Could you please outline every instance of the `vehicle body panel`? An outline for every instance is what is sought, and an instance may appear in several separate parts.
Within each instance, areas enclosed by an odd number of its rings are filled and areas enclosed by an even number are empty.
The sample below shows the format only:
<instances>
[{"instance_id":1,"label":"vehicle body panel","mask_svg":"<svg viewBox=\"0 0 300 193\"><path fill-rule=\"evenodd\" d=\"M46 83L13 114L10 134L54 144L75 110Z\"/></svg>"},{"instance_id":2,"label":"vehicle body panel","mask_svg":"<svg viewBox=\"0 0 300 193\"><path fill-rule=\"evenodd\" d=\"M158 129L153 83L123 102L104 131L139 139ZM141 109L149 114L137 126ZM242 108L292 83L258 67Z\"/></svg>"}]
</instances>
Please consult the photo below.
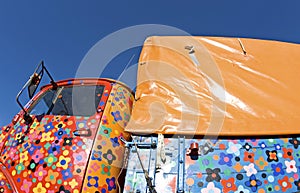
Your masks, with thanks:
<instances>
[{"instance_id":1,"label":"vehicle body panel","mask_svg":"<svg viewBox=\"0 0 300 193\"><path fill-rule=\"evenodd\" d=\"M21 116L15 124L3 128L1 132L2 142L2 148L0 160L5 171L5 177L9 179L14 192L55 192L79 192L91 189L91 185L95 187L106 186L107 192L116 192L117 188L114 183L107 181L103 178L104 174L97 173L97 180L94 184L89 179L90 173L94 168L92 163L101 165L105 165L109 168L111 164L116 164L106 160L112 156L115 158L118 151L118 163L122 163L121 153L123 144L118 137L123 136L128 140L130 136L123 129L130 116L131 107L133 98L131 91L123 85L114 81L101 79L72 79L58 82L58 86L75 86L100 85L105 86L102 94L95 97L101 97L96 113L88 117L83 116L43 115L32 115L33 121L29 126ZM122 101L124 111L119 110L119 119L125 119L118 124L110 121L110 125L104 126L111 132L107 133L103 133L103 123L114 118L113 113L117 111L111 104L116 100L116 96L123 95L119 102L115 104L119 106ZM105 149L110 147L110 143L119 144L118 149L114 146L109 150L96 152L94 144L107 142ZM35 104L35 100L52 86L48 85L41 90L26 107L28 109L30 105ZM110 171L112 176L116 176L120 170L119 165L113 165L117 168ZM122 92L115 92L116 88L122 90ZM110 155L105 156L109 151ZM108 98L110 102L107 104Z\"/></svg>"},{"instance_id":2,"label":"vehicle body panel","mask_svg":"<svg viewBox=\"0 0 300 193\"><path fill-rule=\"evenodd\" d=\"M152 178L157 192L167 192L171 193L182 192L200 193L217 192L260 192L287 192L291 193L300 191L300 179L299 175L300 167L300 140L295 138L257 138L247 139L243 138L211 139L200 139L186 138L183 136L164 137L164 149L153 148L143 149L138 149L143 165ZM137 192L146 193L148 190L144 174L135 151L131 151L129 159L124 190L125 193ZM192 143L198 143L202 155L199 155L196 159L186 154ZM157 136L139 138L140 142L151 141L158 141ZM165 156L165 162L161 161ZM204 152L204 148L209 148L205 151Z\"/></svg>"}]
</instances>

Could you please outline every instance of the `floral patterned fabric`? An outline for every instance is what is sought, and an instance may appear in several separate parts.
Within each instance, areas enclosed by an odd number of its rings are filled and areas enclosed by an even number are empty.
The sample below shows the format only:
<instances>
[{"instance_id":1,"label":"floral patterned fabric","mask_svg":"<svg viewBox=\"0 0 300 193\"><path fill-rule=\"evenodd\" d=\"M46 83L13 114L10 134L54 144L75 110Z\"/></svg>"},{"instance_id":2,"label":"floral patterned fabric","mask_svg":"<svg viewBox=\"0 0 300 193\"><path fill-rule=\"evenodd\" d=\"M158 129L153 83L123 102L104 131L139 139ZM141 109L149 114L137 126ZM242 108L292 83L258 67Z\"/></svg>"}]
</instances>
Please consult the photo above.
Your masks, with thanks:
<instances>
[{"instance_id":1,"label":"floral patterned fabric","mask_svg":"<svg viewBox=\"0 0 300 193\"><path fill-rule=\"evenodd\" d=\"M150 156L156 156L156 149L138 149L143 161L144 166L149 168L150 173L155 182L157 192L176 192L178 184L181 178L184 179L184 191L194 193L218 193L222 192L227 193L246 193L257 192L261 193L274 192L300 192L300 179L299 175L300 171L300 138L292 138L249 139L219 139L217 140L185 139L185 150L178 152L178 139L170 138L164 139L166 160L159 169L151 165ZM128 171L126 177L125 192L130 192L138 190L142 192L146 192L146 183L139 164L136 153L131 152ZM189 148L191 143L198 143L202 153L197 159L191 159L189 155L184 155L184 175L180 175L179 166L179 153L185 152ZM141 140L150 140L148 137ZM155 158L160 160L160 157Z\"/></svg>"}]
</instances>

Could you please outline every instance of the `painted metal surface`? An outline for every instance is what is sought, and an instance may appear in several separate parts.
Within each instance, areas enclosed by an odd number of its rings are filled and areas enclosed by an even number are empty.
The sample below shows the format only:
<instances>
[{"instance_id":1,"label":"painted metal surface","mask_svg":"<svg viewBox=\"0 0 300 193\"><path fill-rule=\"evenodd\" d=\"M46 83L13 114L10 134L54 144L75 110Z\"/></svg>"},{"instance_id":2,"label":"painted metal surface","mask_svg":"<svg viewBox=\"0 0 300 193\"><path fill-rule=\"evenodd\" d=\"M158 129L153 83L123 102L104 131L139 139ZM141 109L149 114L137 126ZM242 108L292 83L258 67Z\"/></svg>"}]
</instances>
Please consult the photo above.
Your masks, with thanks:
<instances>
[{"instance_id":1,"label":"painted metal surface","mask_svg":"<svg viewBox=\"0 0 300 193\"><path fill-rule=\"evenodd\" d=\"M8 180L5 176L3 172L0 172L0 192L3 193L1 192L5 193L3 192L8 193L13 193L12 187L11 186ZM0 166L1 167L4 169L3 166Z\"/></svg>"},{"instance_id":2,"label":"painted metal surface","mask_svg":"<svg viewBox=\"0 0 300 193\"><path fill-rule=\"evenodd\" d=\"M161 162L160 168L154 166L150 163L157 163L162 156L157 156L157 149L138 149L143 162L144 167L151 173L157 192L175 192L200 193L218 193L222 192L227 193L238 193L242 192L246 193L257 192L261 193L274 192L300 192L300 138L277 138L255 139L198 139L173 138L164 138L166 162ZM128 193L135 192L148 192L146 182L136 154L133 150L130 154L128 170L127 171L124 192ZM192 143L198 143L202 154L194 160L189 156L185 155L185 153ZM146 141L157 140L157 137L142 137L138 141ZM184 166L184 174L179 171L181 162ZM179 142L181 144L184 139L185 149L180 148ZM182 155L184 155L184 160L180 160Z\"/></svg>"},{"instance_id":3,"label":"painted metal surface","mask_svg":"<svg viewBox=\"0 0 300 193\"><path fill-rule=\"evenodd\" d=\"M114 85L110 96L108 99L107 106L104 112L97 134L92 150L92 154L88 166L87 173L86 173L82 191L92 193L97 192L104 193L108 192L117 193L119 189L123 187L124 177L121 172L122 172L124 153L125 149L124 144L120 139L122 138L126 140L130 140L130 135L123 131L129 120L133 101L133 95L127 89L120 85Z\"/></svg>"},{"instance_id":4,"label":"painted metal surface","mask_svg":"<svg viewBox=\"0 0 300 193\"><path fill-rule=\"evenodd\" d=\"M103 93L96 96L100 98L97 112L89 117L52 115L34 116L34 121L29 125L25 124L24 120L20 118L15 125L11 124L2 128L0 132L0 138L1 154L0 161L2 164L4 173L0 173L0 192L32 192L36 193L73 192L104 192L117 192L116 182L117 176L121 170L119 163L122 163L122 149L123 144L119 139L121 135L128 140L128 134L123 129L129 119L133 97L131 92L121 84L107 80L99 80L69 80L58 82L58 86L78 85L82 86L89 85L101 85L105 86ZM42 90L27 106L28 107L51 86L46 86Z\"/></svg>"}]
</instances>

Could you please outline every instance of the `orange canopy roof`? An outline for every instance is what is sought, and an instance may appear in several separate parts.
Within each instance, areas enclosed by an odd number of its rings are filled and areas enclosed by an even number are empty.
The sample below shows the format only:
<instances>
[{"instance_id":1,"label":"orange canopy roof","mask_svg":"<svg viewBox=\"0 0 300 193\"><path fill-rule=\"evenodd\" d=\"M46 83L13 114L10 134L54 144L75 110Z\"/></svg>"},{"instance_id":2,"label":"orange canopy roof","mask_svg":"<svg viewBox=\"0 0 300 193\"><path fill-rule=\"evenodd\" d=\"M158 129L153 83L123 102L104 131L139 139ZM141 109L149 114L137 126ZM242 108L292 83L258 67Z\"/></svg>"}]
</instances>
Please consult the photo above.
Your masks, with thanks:
<instances>
[{"instance_id":1,"label":"orange canopy roof","mask_svg":"<svg viewBox=\"0 0 300 193\"><path fill-rule=\"evenodd\" d=\"M172 134L240 136L257 135L300 134L300 45L275 41L214 37L177 37L149 37L145 42L140 56L136 94L136 98L131 119L126 130L133 133L142 133L146 134L155 133Z\"/></svg>"}]
</instances>

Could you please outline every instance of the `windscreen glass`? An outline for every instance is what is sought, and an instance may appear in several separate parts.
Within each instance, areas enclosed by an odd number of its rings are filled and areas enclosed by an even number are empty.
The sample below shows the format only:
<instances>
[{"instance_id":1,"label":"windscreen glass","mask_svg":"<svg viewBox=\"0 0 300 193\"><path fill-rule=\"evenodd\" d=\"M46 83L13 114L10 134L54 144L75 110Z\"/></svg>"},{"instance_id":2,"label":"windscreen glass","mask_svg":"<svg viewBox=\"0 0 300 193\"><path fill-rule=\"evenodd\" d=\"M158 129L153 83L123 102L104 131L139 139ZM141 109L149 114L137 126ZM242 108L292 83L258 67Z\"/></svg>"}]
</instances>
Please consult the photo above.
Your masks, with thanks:
<instances>
[{"instance_id":1,"label":"windscreen glass","mask_svg":"<svg viewBox=\"0 0 300 193\"><path fill-rule=\"evenodd\" d=\"M28 112L32 115L58 115L81 116L90 116L96 113L98 105L101 99L103 92L105 86L85 86L59 87L55 90L49 90L44 93L33 105Z\"/></svg>"}]
</instances>

